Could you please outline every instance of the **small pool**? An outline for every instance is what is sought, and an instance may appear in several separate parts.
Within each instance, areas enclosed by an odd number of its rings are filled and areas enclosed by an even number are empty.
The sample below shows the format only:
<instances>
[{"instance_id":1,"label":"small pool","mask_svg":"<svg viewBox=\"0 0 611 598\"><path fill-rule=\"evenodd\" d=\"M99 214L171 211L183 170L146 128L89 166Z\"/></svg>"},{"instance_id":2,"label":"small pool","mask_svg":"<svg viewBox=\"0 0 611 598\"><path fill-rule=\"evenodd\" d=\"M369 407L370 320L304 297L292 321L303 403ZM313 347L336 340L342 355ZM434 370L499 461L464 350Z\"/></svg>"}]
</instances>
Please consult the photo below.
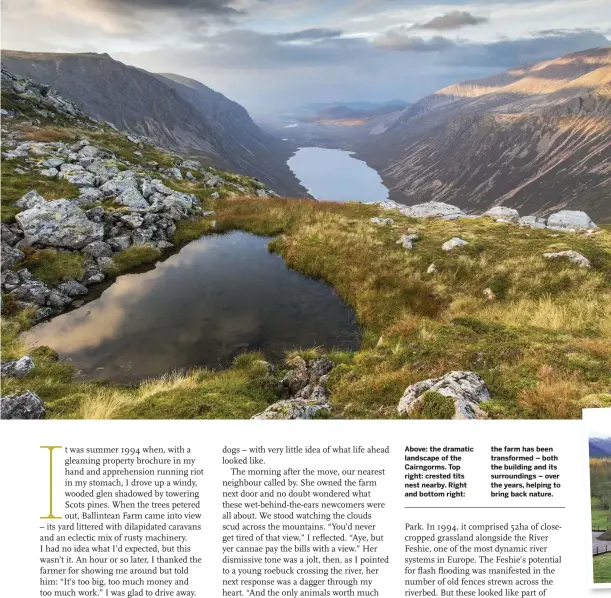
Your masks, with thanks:
<instances>
[{"instance_id":1,"label":"small pool","mask_svg":"<svg viewBox=\"0 0 611 598\"><path fill-rule=\"evenodd\" d=\"M195 366L217 368L229 365L235 356L246 351L261 351L272 361L281 360L286 350L299 347L358 349L360 334L354 313L327 284L306 277L288 268L281 257L268 252L266 245L270 239L240 232L227 234L204 237L191 243L147 271L120 276L112 285L81 307L60 315L31 329L25 336L26 342L36 345L50 345L65 359L70 359L86 377L107 378L123 382L129 382Z\"/></svg>"}]
</instances>

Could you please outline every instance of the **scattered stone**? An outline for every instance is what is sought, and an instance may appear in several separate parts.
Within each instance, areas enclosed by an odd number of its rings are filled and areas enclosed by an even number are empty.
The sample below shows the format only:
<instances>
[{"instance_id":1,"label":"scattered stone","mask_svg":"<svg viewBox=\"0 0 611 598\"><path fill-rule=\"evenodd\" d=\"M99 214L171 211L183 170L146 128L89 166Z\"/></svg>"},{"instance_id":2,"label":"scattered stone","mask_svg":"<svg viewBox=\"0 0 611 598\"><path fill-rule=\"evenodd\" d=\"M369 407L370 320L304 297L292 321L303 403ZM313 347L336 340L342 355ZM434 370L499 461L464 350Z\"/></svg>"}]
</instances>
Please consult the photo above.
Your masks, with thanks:
<instances>
[{"instance_id":1,"label":"scattered stone","mask_svg":"<svg viewBox=\"0 0 611 598\"><path fill-rule=\"evenodd\" d=\"M501 206L496 206L484 212L483 216L488 217L498 222L517 222L520 218L518 211L514 209Z\"/></svg>"},{"instance_id":2,"label":"scattered stone","mask_svg":"<svg viewBox=\"0 0 611 598\"><path fill-rule=\"evenodd\" d=\"M90 221L83 210L70 201L65 199L49 201L26 210L16 215L16 220L24 233L24 240L27 245L38 243L44 245L79 249L94 241L99 241L103 239L103 225Z\"/></svg>"},{"instance_id":3,"label":"scattered stone","mask_svg":"<svg viewBox=\"0 0 611 598\"><path fill-rule=\"evenodd\" d=\"M130 229L135 229L141 227L144 221L143 217L137 214L130 214L128 215L123 215L120 220Z\"/></svg>"},{"instance_id":4,"label":"scattered stone","mask_svg":"<svg viewBox=\"0 0 611 598\"><path fill-rule=\"evenodd\" d=\"M487 288L483 290L483 294L486 300L489 301L493 301L497 298L496 297L495 293L489 288Z\"/></svg>"},{"instance_id":5,"label":"scattered stone","mask_svg":"<svg viewBox=\"0 0 611 598\"><path fill-rule=\"evenodd\" d=\"M442 245L442 250L446 251L450 251L456 247L468 245L468 242L467 242L460 238L456 237L454 237Z\"/></svg>"},{"instance_id":6,"label":"scattered stone","mask_svg":"<svg viewBox=\"0 0 611 598\"><path fill-rule=\"evenodd\" d=\"M573 232L597 228L596 225L585 212L581 211L562 210L549 216L547 223L547 227L554 230L569 232Z\"/></svg>"},{"instance_id":7,"label":"scattered stone","mask_svg":"<svg viewBox=\"0 0 611 598\"><path fill-rule=\"evenodd\" d=\"M55 158L50 158L44 161L43 165L50 169L56 169L60 167L64 164L65 160L63 158L53 157Z\"/></svg>"},{"instance_id":8,"label":"scattered stone","mask_svg":"<svg viewBox=\"0 0 611 598\"><path fill-rule=\"evenodd\" d=\"M73 297L81 295L85 295L88 293L88 289L83 285L73 279L70 279L62 283L57 286L57 290L61 293L69 297Z\"/></svg>"},{"instance_id":9,"label":"scattered stone","mask_svg":"<svg viewBox=\"0 0 611 598\"><path fill-rule=\"evenodd\" d=\"M435 264L433 263L431 263L427 269L427 274L431 275L437 272L437 268Z\"/></svg>"},{"instance_id":10,"label":"scattered stone","mask_svg":"<svg viewBox=\"0 0 611 598\"><path fill-rule=\"evenodd\" d=\"M429 379L422 381L408 387L401 398L397 409L400 414L409 415L418 408L425 394L430 392L439 394L453 399L455 403L455 411L451 419L485 419L485 412L480 408L481 403L487 402L491 397L484 380L474 372L454 371L439 378Z\"/></svg>"},{"instance_id":11,"label":"scattered stone","mask_svg":"<svg viewBox=\"0 0 611 598\"><path fill-rule=\"evenodd\" d=\"M400 239L395 243L400 244L405 248L408 249L412 249L413 247L413 242L409 235L402 235Z\"/></svg>"},{"instance_id":12,"label":"scattered stone","mask_svg":"<svg viewBox=\"0 0 611 598\"><path fill-rule=\"evenodd\" d=\"M168 175L177 180L183 180L182 174L179 168L174 167L167 169L167 171Z\"/></svg>"},{"instance_id":13,"label":"scattered stone","mask_svg":"<svg viewBox=\"0 0 611 598\"><path fill-rule=\"evenodd\" d=\"M145 199L135 187L128 187L116 198L116 202L120 204L128 207L134 209L145 209L149 207L149 205Z\"/></svg>"},{"instance_id":14,"label":"scattered stone","mask_svg":"<svg viewBox=\"0 0 611 598\"><path fill-rule=\"evenodd\" d=\"M34 363L30 356L24 356L17 360L5 362L0 365L0 373L2 376L23 377L27 375L34 367Z\"/></svg>"},{"instance_id":15,"label":"scattered stone","mask_svg":"<svg viewBox=\"0 0 611 598\"><path fill-rule=\"evenodd\" d=\"M12 247L2 240L0 254L0 266L3 270L8 268L12 268L19 262L25 258L25 254L16 247Z\"/></svg>"},{"instance_id":16,"label":"scattered stone","mask_svg":"<svg viewBox=\"0 0 611 598\"><path fill-rule=\"evenodd\" d=\"M45 409L41 400L36 394L28 390L23 392L14 394L4 397L0 397L0 419L41 419L45 413Z\"/></svg>"},{"instance_id":17,"label":"scattered stone","mask_svg":"<svg viewBox=\"0 0 611 598\"><path fill-rule=\"evenodd\" d=\"M185 160L181 163L180 167L185 169L198 170L201 168L201 164L197 161L196 160L188 159L189 160Z\"/></svg>"},{"instance_id":18,"label":"scattered stone","mask_svg":"<svg viewBox=\"0 0 611 598\"><path fill-rule=\"evenodd\" d=\"M220 194L218 192L214 192L211 194L211 198L215 199L219 199L220 198Z\"/></svg>"},{"instance_id":19,"label":"scattered stone","mask_svg":"<svg viewBox=\"0 0 611 598\"><path fill-rule=\"evenodd\" d=\"M544 253L543 256L547 259L566 259L582 268L590 268L591 266L590 261L584 256L576 251L572 250L567 250L569 251L565 251L550 253Z\"/></svg>"},{"instance_id":20,"label":"scattered stone","mask_svg":"<svg viewBox=\"0 0 611 598\"><path fill-rule=\"evenodd\" d=\"M371 218L370 222L374 224L385 225L389 225L394 223L394 219L392 218L387 218L373 217L375 218Z\"/></svg>"},{"instance_id":21,"label":"scattered stone","mask_svg":"<svg viewBox=\"0 0 611 598\"><path fill-rule=\"evenodd\" d=\"M56 290L51 290L47 299L47 302L49 306L61 311L72 302L72 298Z\"/></svg>"},{"instance_id":22,"label":"scattered stone","mask_svg":"<svg viewBox=\"0 0 611 598\"><path fill-rule=\"evenodd\" d=\"M187 171L185 175L185 178L190 181L192 182L196 180L196 179L190 171Z\"/></svg>"},{"instance_id":23,"label":"scattered stone","mask_svg":"<svg viewBox=\"0 0 611 598\"><path fill-rule=\"evenodd\" d=\"M110 246L106 243L102 241L96 241L87 245L82 249L82 253L89 255L95 258L106 257L112 257L112 250Z\"/></svg>"},{"instance_id":24,"label":"scattered stone","mask_svg":"<svg viewBox=\"0 0 611 598\"><path fill-rule=\"evenodd\" d=\"M108 240L108 243L112 250L118 252L126 249L131 246L132 241L131 237L127 235L122 235L114 237Z\"/></svg>"},{"instance_id":25,"label":"scattered stone","mask_svg":"<svg viewBox=\"0 0 611 598\"><path fill-rule=\"evenodd\" d=\"M39 174L46 177L51 178L56 178L58 175L58 170L56 169L44 169L39 171Z\"/></svg>"},{"instance_id":26,"label":"scattered stone","mask_svg":"<svg viewBox=\"0 0 611 598\"><path fill-rule=\"evenodd\" d=\"M521 217L518 221L519 226L535 229L542 229L546 228L546 222L544 218L537 217L537 216L532 215L530 216Z\"/></svg>"}]
</instances>

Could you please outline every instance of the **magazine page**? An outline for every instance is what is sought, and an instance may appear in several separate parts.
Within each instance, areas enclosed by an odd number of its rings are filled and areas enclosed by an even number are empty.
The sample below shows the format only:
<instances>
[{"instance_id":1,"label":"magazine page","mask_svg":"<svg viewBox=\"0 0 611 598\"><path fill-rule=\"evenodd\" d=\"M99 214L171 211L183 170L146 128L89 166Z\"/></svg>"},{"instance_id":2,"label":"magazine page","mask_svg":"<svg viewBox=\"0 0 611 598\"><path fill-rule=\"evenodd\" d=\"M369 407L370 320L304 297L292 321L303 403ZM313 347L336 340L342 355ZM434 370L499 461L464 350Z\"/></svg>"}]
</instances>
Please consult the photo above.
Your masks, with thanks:
<instances>
[{"instance_id":1,"label":"magazine page","mask_svg":"<svg viewBox=\"0 0 611 598\"><path fill-rule=\"evenodd\" d=\"M0 345L0 595L18 598L83 596L221 598L463 597L572 598L611 596L611 11L607 0L439 0L336 0L304 2L285 0L5 0L1 1Z\"/></svg>"}]
</instances>

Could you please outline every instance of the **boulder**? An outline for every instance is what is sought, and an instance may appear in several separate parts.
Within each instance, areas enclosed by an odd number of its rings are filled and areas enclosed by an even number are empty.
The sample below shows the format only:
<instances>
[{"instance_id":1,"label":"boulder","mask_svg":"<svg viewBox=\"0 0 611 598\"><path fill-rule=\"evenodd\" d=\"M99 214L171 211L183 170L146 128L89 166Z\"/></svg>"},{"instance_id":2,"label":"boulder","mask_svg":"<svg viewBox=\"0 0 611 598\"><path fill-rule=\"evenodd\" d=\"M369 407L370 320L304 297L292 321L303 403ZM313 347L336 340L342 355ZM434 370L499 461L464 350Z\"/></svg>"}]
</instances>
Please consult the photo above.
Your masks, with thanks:
<instances>
[{"instance_id":1,"label":"boulder","mask_svg":"<svg viewBox=\"0 0 611 598\"><path fill-rule=\"evenodd\" d=\"M83 285L73 279L70 279L56 286L59 292L69 297L73 297L81 295L85 295L88 293L88 289Z\"/></svg>"},{"instance_id":2,"label":"boulder","mask_svg":"<svg viewBox=\"0 0 611 598\"><path fill-rule=\"evenodd\" d=\"M58 175L58 170L56 169L44 169L39 171L39 174L46 177L51 178L56 178Z\"/></svg>"},{"instance_id":3,"label":"boulder","mask_svg":"<svg viewBox=\"0 0 611 598\"><path fill-rule=\"evenodd\" d=\"M28 390L23 392L14 394L4 397L0 397L0 419L41 419L45 413L45 409L41 400L36 394Z\"/></svg>"},{"instance_id":4,"label":"boulder","mask_svg":"<svg viewBox=\"0 0 611 598\"><path fill-rule=\"evenodd\" d=\"M130 214L121 216L121 221L130 229L135 229L141 227L144 221L143 217L137 214Z\"/></svg>"},{"instance_id":5,"label":"boulder","mask_svg":"<svg viewBox=\"0 0 611 598\"><path fill-rule=\"evenodd\" d=\"M103 184L107 182L111 177L109 171L102 160L93 160L86 168L87 170L97 176L100 183Z\"/></svg>"},{"instance_id":6,"label":"boulder","mask_svg":"<svg viewBox=\"0 0 611 598\"><path fill-rule=\"evenodd\" d=\"M38 243L42 245L79 249L92 242L102 240L104 232L102 224L90 221L83 210L69 200L59 199L45 203L24 211L16 215L16 221L24 233L24 239L27 245Z\"/></svg>"},{"instance_id":7,"label":"boulder","mask_svg":"<svg viewBox=\"0 0 611 598\"><path fill-rule=\"evenodd\" d=\"M2 376L23 377L27 375L34 367L34 363L30 356L24 356L17 360L5 362L0 365L0 373Z\"/></svg>"},{"instance_id":8,"label":"boulder","mask_svg":"<svg viewBox=\"0 0 611 598\"><path fill-rule=\"evenodd\" d=\"M14 231L5 223L1 223L1 229L0 236L1 240L11 246L16 244L20 240L20 236Z\"/></svg>"},{"instance_id":9,"label":"boulder","mask_svg":"<svg viewBox=\"0 0 611 598\"><path fill-rule=\"evenodd\" d=\"M468 242L467 242L460 238L456 237L454 237L442 245L442 250L446 251L450 251L456 247L468 245Z\"/></svg>"},{"instance_id":10,"label":"boulder","mask_svg":"<svg viewBox=\"0 0 611 598\"><path fill-rule=\"evenodd\" d=\"M320 411L330 413L331 407L319 391L322 387L317 387L315 392L312 393L311 398L303 399L282 400L271 405L262 412L252 417L253 420L282 420L313 419Z\"/></svg>"},{"instance_id":11,"label":"boulder","mask_svg":"<svg viewBox=\"0 0 611 598\"><path fill-rule=\"evenodd\" d=\"M118 252L127 249L131 245L132 241L131 237L127 235L122 235L114 237L108 240L108 243L112 250Z\"/></svg>"},{"instance_id":12,"label":"boulder","mask_svg":"<svg viewBox=\"0 0 611 598\"><path fill-rule=\"evenodd\" d=\"M191 209L193 204L193 200L189 195L179 192L175 192L170 196L166 198L163 202L164 208L169 208L173 207L178 209L182 211L186 211Z\"/></svg>"},{"instance_id":13,"label":"boulder","mask_svg":"<svg viewBox=\"0 0 611 598\"><path fill-rule=\"evenodd\" d=\"M137 191L137 181L135 173L132 171L121 171L113 178L101 185L100 189L105 196L116 196L121 194L128 189L133 189Z\"/></svg>"},{"instance_id":14,"label":"boulder","mask_svg":"<svg viewBox=\"0 0 611 598\"><path fill-rule=\"evenodd\" d=\"M101 150L91 145L87 145L80 149L78 153L81 158L95 158L99 156L102 152Z\"/></svg>"},{"instance_id":15,"label":"boulder","mask_svg":"<svg viewBox=\"0 0 611 598\"><path fill-rule=\"evenodd\" d=\"M132 238L133 245L139 246L147 244L153 236L154 229L141 227L133 231Z\"/></svg>"},{"instance_id":16,"label":"boulder","mask_svg":"<svg viewBox=\"0 0 611 598\"><path fill-rule=\"evenodd\" d=\"M441 377L422 381L407 387L399 402L397 409L400 414L409 415L420 407L426 393L436 393L454 400L454 415L449 419L481 419L485 417L485 413L479 405L488 401L491 397L484 380L474 372L453 371Z\"/></svg>"},{"instance_id":17,"label":"boulder","mask_svg":"<svg viewBox=\"0 0 611 598\"><path fill-rule=\"evenodd\" d=\"M56 290L51 290L47 299L47 305L60 311L69 305L72 301L71 297L63 294Z\"/></svg>"},{"instance_id":18,"label":"boulder","mask_svg":"<svg viewBox=\"0 0 611 598\"><path fill-rule=\"evenodd\" d=\"M153 179L150 184L153 185L155 192L159 193L165 196L169 196L175 193L175 191L166 186L162 181L157 179Z\"/></svg>"},{"instance_id":19,"label":"boulder","mask_svg":"<svg viewBox=\"0 0 611 598\"><path fill-rule=\"evenodd\" d=\"M78 200L80 204L89 205L94 204L104 199L104 194L100 189L93 187L81 187L79 190L79 200Z\"/></svg>"},{"instance_id":20,"label":"boulder","mask_svg":"<svg viewBox=\"0 0 611 598\"><path fill-rule=\"evenodd\" d=\"M542 229L546 228L546 222L544 218L537 217L537 216L532 215L530 216L521 217L518 221L518 224L523 227L526 227L534 229Z\"/></svg>"},{"instance_id":21,"label":"boulder","mask_svg":"<svg viewBox=\"0 0 611 598\"><path fill-rule=\"evenodd\" d=\"M188 159L189 160L185 160L181 163L180 167L186 169L198 170L201 168L201 164L197 161L196 160Z\"/></svg>"},{"instance_id":22,"label":"boulder","mask_svg":"<svg viewBox=\"0 0 611 598\"><path fill-rule=\"evenodd\" d=\"M585 212L581 211L562 210L549 216L547 223L547 227L551 229L568 232L592 229L596 228L596 225Z\"/></svg>"},{"instance_id":23,"label":"boulder","mask_svg":"<svg viewBox=\"0 0 611 598\"><path fill-rule=\"evenodd\" d=\"M50 169L56 169L60 167L64 164L65 160L62 158L57 157L53 157L48 159L43 162L43 165Z\"/></svg>"},{"instance_id":24,"label":"boulder","mask_svg":"<svg viewBox=\"0 0 611 598\"><path fill-rule=\"evenodd\" d=\"M27 193L14 203L15 207L17 207L25 210L30 209L43 204L46 203L46 200L34 190Z\"/></svg>"},{"instance_id":25,"label":"boulder","mask_svg":"<svg viewBox=\"0 0 611 598\"><path fill-rule=\"evenodd\" d=\"M87 218L94 222L100 223L103 222L105 212L104 208L100 206L95 207L90 209L86 211Z\"/></svg>"},{"instance_id":26,"label":"boulder","mask_svg":"<svg viewBox=\"0 0 611 598\"><path fill-rule=\"evenodd\" d=\"M429 218L456 219L467 215L459 208L455 206L441 202L429 202L410 206L406 206L392 201L389 201L378 204L387 209L397 209L405 216L416 218Z\"/></svg>"},{"instance_id":27,"label":"boulder","mask_svg":"<svg viewBox=\"0 0 611 598\"><path fill-rule=\"evenodd\" d=\"M25 254L16 247L12 247L2 240L1 244L0 255L0 266L2 270L9 268L13 268L17 263L25 258Z\"/></svg>"},{"instance_id":28,"label":"boulder","mask_svg":"<svg viewBox=\"0 0 611 598\"><path fill-rule=\"evenodd\" d=\"M11 296L17 299L43 307L46 303L51 290L46 284L39 280L32 277L32 279L26 280L22 280L22 284L10 292Z\"/></svg>"},{"instance_id":29,"label":"boulder","mask_svg":"<svg viewBox=\"0 0 611 598\"><path fill-rule=\"evenodd\" d=\"M520 218L518 211L514 209L506 207L500 206L496 206L484 212L483 216L488 217L498 222L517 222Z\"/></svg>"},{"instance_id":30,"label":"boulder","mask_svg":"<svg viewBox=\"0 0 611 598\"><path fill-rule=\"evenodd\" d=\"M590 261L584 256L576 251L572 250L564 251L549 253L544 253L543 256L547 259L565 259L577 265L582 268L590 268L591 266Z\"/></svg>"},{"instance_id":31,"label":"boulder","mask_svg":"<svg viewBox=\"0 0 611 598\"><path fill-rule=\"evenodd\" d=\"M128 207L134 209L145 209L149 207L149 205L145 199L135 187L128 187L116 198L116 202L120 204Z\"/></svg>"},{"instance_id":32,"label":"boulder","mask_svg":"<svg viewBox=\"0 0 611 598\"><path fill-rule=\"evenodd\" d=\"M261 198L269 198L269 196L267 192L265 190L261 189L257 189L256 191L256 195Z\"/></svg>"},{"instance_id":33,"label":"boulder","mask_svg":"<svg viewBox=\"0 0 611 598\"><path fill-rule=\"evenodd\" d=\"M106 257L112 257L112 250L110 246L106 243L102 241L96 241L87 245L82 249L82 253L89 255L95 258Z\"/></svg>"},{"instance_id":34,"label":"boulder","mask_svg":"<svg viewBox=\"0 0 611 598\"><path fill-rule=\"evenodd\" d=\"M167 174L173 178L177 180L181 180L183 179L182 174L179 168L174 167L172 168L167 169Z\"/></svg>"}]
</instances>

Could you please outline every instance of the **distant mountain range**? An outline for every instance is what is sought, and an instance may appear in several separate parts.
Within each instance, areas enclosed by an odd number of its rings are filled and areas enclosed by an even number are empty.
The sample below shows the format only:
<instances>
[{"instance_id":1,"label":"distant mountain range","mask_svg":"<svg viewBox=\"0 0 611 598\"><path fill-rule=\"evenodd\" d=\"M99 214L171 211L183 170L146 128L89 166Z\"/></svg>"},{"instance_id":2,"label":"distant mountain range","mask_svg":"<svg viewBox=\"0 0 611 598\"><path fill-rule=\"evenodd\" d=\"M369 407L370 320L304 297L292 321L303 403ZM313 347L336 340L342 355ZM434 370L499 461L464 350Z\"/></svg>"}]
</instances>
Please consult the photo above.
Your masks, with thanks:
<instances>
[{"instance_id":1,"label":"distant mountain range","mask_svg":"<svg viewBox=\"0 0 611 598\"><path fill-rule=\"evenodd\" d=\"M583 209L598 222L611 221L611 48L598 48L527 66L512 69L488 78L453 85L424 98L402 110L387 114L369 123L361 132L357 153L380 172L391 193L391 198L406 204L414 204L432 200L451 203L473 212L481 212L493 205L502 205L519 209L522 214L545 214L561 208Z\"/></svg>"},{"instance_id":2,"label":"distant mountain range","mask_svg":"<svg viewBox=\"0 0 611 598\"><path fill-rule=\"evenodd\" d=\"M611 458L611 438L595 438L589 440L589 454L591 458Z\"/></svg>"},{"instance_id":3,"label":"distant mountain range","mask_svg":"<svg viewBox=\"0 0 611 598\"><path fill-rule=\"evenodd\" d=\"M288 195L304 195L305 191L285 163L292 152L287 144L261 130L253 121L243 107L197 81L172 74L154 74L124 64L111 58L108 54L58 54L2 51L3 68L57 89L61 95L79 105L84 112L95 118L112 123L119 129L148 137L161 146L183 154L205 159L214 166L257 177L276 192Z\"/></svg>"},{"instance_id":4,"label":"distant mountain range","mask_svg":"<svg viewBox=\"0 0 611 598\"><path fill-rule=\"evenodd\" d=\"M405 109L409 104L401 100L393 100L383 103L361 102L327 103L308 104L293 117L298 121L315 124L329 124L349 126L361 125L371 121L380 116Z\"/></svg>"}]
</instances>

